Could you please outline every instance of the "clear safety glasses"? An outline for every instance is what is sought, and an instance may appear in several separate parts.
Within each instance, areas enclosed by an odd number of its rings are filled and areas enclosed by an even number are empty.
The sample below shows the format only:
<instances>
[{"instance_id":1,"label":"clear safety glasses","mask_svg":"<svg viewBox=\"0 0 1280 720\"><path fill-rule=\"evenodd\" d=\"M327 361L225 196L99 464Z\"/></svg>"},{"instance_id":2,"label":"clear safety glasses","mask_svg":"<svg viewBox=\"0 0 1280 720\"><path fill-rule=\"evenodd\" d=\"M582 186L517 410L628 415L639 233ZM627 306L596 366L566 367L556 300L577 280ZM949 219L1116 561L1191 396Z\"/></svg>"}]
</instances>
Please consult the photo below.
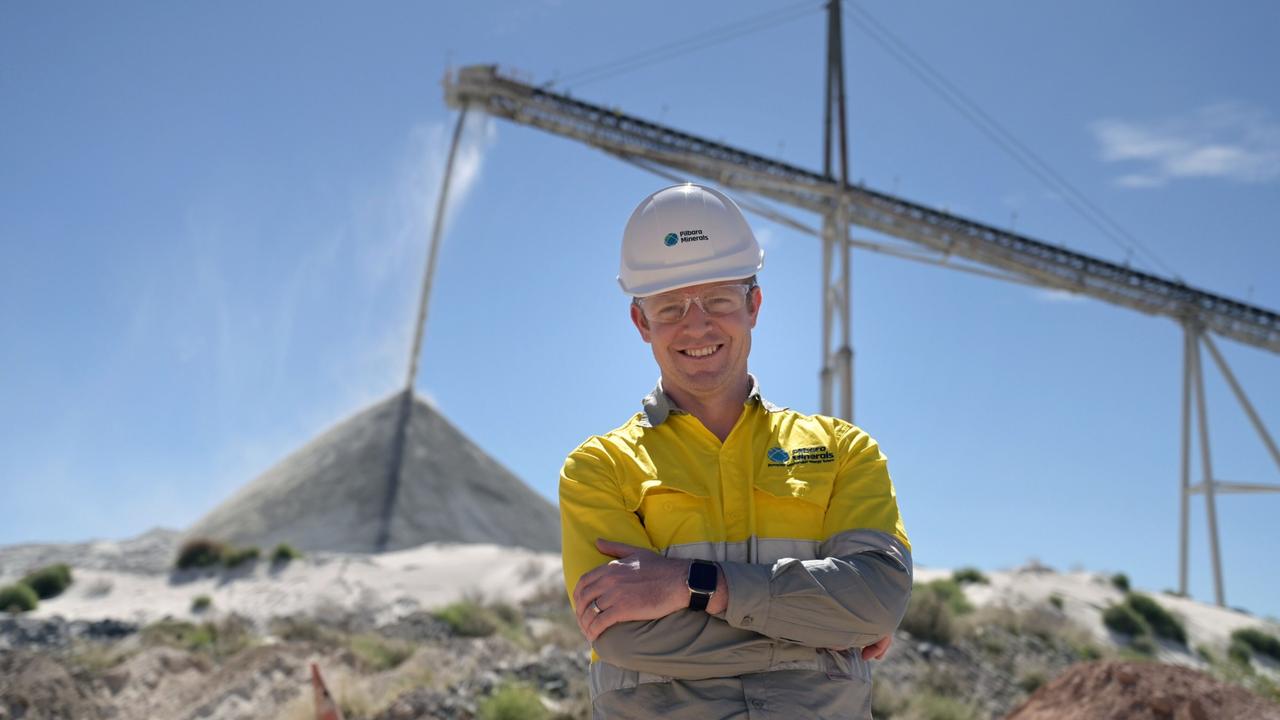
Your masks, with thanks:
<instances>
[{"instance_id":1,"label":"clear safety glasses","mask_svg":"<svg viewBox=\"0 0 1280 720\"><path fill-rule=\"evenodd\" d=\"M756 285L749 283L715 285L693 295L678 291L634 299L647 320L652 323L667 324L677 323L684 318L693 302L708 316L723 316L737 312L745 306L747 296Z\"/></svg>"}]
</instances>

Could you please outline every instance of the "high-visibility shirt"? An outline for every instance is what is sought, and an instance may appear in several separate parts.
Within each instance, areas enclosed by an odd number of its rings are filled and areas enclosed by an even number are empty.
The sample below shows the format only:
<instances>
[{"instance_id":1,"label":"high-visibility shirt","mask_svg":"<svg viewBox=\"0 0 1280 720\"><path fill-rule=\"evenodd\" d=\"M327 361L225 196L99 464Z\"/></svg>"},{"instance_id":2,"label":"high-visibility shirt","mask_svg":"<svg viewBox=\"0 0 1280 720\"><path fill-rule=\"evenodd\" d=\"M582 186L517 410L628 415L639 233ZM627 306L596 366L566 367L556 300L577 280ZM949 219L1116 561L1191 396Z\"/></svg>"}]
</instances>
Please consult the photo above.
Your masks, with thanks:
<instances>
[{"instance_id":1,"label":"high-visibility shirt","mask_svg":"<svg viewBox=\"0 0 1280 720\"><path fill-rule=\"evenodd\" d=\"M754 377L742 413L723 443L691 414L681 412L659 386L644 400L644 410L610 433L590 438L568 455L559 481L565 582L570 596L581 575L611 560L594 547L598 538L649 548L666 556L717 562L727 582L728 608L719 616L685 609L656 620L614 624L594 642L590 675L594 717L599 718L870 718L871 669L858 650L893 632L904 614L911 588L912 556L883 453L866 433L842 419L798 413L763 400Z\"/></svg>"}]
</instances>

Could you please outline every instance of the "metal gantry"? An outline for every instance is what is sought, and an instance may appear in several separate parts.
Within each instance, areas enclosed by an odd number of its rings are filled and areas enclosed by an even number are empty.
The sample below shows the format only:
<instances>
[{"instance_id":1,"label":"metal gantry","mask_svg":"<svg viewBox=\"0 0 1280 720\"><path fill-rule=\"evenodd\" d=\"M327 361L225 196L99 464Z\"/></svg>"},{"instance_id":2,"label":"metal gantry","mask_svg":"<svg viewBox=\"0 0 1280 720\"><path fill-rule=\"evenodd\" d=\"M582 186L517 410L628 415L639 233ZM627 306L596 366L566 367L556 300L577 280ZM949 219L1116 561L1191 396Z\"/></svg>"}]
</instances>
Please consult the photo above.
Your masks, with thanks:
<instances>
[{"instance_id":1,"label":"metal gantry","mask_svg":"<svg viewBox=\"0 0 1280 720\"><path fill-rule=\"evenodd\" d=\"M1218 493L1265 493L1280 492L1280 485L1257 483L1229 482L1215 478L1211 458L1201 345L1206 348L1279 469L1280 450L1209 334L1196 317L1190 316L1182 322L1184 337L1180 512L1179 531L1179 593L1188 594L1189 512L1190 497L1195 494L1204 494L1216 604L1226 606L1222 574L1216 498ZM1191 485L1191 453L1190 438L1193 400L1201 459L1202 480L1199 484Z\"/></svg>"},{"instance_id":2,"label":"metal gantry","mask_svg":"<svg viewBox=\"0 0 1280 720\"><path fill-rule=\"evenodd\" d=\"M1205 494L1217 604L1225 605L1217 525L1216 492L1280 492L1280 485L1222 482L1212 475L1199 346L1204 343L1280 468L1277 446L1210 338L1210 333L1280 354L1280 313L1192 287L1181 280L1157 276L848 182L839 2L829 4L828 42L824 172L816 172L584 101L518 80L492 65L467 66L445 77L446 100L451 107L480 109L488 114L582 142L665 177L700 177L730 188L822 216L820 231L763 204L744 199L743 208L817 237L823 241L821 408L832 415L838 391L841 416L853 420L853 350L851 340L850 247L859 247L1011 281L1079 294L1178 322L1185 332L1181 462L1180 591L1186 594L1189 500L1193 494ZM1197 410L1203 478L1196 486L1190 483L1192 397ZM851 224L908 242L897 247L850 237ZM839 160L839 176L833 173L833 157Z\"/></svg>"}]
</instances>

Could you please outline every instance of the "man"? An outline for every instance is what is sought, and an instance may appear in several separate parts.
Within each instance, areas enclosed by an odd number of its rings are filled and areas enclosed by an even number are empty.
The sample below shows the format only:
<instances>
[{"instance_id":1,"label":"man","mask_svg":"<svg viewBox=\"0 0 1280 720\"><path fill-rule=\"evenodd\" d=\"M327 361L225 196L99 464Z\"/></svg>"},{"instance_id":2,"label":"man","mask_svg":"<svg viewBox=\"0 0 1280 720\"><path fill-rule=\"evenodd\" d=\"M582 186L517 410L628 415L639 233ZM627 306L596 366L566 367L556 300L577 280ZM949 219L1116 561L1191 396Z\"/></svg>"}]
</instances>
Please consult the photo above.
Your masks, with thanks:
<instances>
[{"instance_id":1,"label":"man","mask_svg":"<svg viewBox=\"0 0 1280 720\"><path fill-rule=\"evenodd\" d=\"M712 188L689 184L662 189L641 202L624 231L619 283L632 298L630 317L662 371L658 386L643 402L643 410L618 429L589 439L568 456L559 481L565 580L581 628L593 647L590 681L594 718L722 719L870 718L870 660L882 655L908 604L912 574L910 549L883 454L868 435L841 419L806 415L766 402L748 369L751 335L761 309L762 291L755 283L764 255L735 202Z\"/></svg>"}]
</instances>

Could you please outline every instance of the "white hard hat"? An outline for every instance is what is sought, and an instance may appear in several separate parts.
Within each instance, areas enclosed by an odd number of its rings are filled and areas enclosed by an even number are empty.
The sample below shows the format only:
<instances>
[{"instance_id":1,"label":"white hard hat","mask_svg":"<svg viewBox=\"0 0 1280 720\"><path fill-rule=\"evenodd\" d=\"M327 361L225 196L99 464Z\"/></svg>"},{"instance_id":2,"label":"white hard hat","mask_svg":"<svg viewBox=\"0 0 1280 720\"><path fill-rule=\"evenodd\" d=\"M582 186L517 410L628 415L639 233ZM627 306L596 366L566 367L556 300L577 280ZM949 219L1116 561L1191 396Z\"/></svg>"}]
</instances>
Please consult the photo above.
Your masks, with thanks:
<instances>
[{"instance_id":1,"label":"white hard hat","mask_svg":"<svg viewBox=\"0 0 1280 720\"><path fill-rule=\"evenodd\" d=\"M738 206L727 196L715 189L691 183L684 183L659 190L642 201L631 216L624 231L618 282L627 294L640 297L705 283L747 278L762 270L764 254Z\"/></svg>"}]
</instances>

